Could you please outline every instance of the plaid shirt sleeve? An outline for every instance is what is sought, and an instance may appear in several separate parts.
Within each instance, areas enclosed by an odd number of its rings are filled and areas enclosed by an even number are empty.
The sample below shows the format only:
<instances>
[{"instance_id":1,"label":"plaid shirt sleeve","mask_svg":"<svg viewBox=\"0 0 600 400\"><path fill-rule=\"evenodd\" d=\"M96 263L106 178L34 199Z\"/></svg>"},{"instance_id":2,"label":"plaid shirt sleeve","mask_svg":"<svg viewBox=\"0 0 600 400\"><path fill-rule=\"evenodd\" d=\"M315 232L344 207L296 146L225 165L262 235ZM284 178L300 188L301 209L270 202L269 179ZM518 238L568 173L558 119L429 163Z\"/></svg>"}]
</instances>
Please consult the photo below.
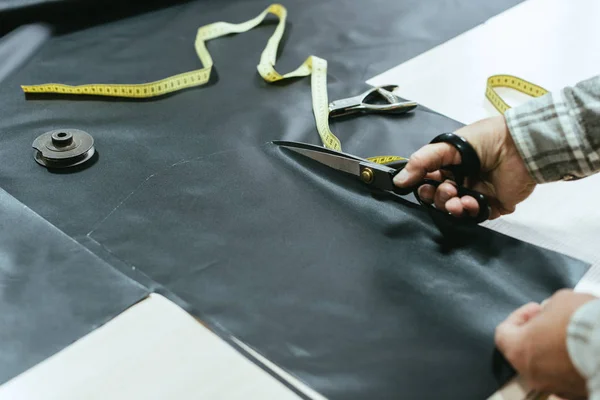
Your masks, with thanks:
<instances>
[{"instance_id":1,"label":"plaid shirt sleeve","mask_svg":"<svg viewBox=\"0 0 600 400\"><path fill-rule=\"evenodd\" d=\"M585 304L576 311L571 320L567 329L567 349L574 366L587 381L589 400L600 400L600 299L597 299Z\"/></svg>"},{"instance_id":2,"label":"plaid shirt sleeve","mask_svg":"<svg viewBox=\"0 0 600 400\"><path fill-rule=\"evenodd\" d=\"M532 177L539 183L561 180L569 180L582 178L600 171L600 75L570 87L532 100L520 106L506 111L505 118L512 137Z\"/></svg>"}]
</instances>

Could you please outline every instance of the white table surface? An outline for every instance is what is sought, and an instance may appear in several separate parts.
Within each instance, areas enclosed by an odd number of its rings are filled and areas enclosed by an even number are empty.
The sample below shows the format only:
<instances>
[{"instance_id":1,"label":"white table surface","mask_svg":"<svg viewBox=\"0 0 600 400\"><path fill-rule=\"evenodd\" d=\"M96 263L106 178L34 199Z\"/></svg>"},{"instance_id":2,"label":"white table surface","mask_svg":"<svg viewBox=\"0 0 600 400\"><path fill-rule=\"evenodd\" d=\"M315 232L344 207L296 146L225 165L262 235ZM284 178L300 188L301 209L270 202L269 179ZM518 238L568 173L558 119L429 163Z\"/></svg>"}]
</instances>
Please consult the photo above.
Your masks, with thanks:
<instances>
[{"instance_id":1,"label":"white table surface","mask_svg":"<svg viewBox=\"0 0 600 400\"><path fill-rule=\"evenodd\" d=\"M177 306L159 295L152 295L102 327L0 387L0 399L20 400L29 399L200 399L295 399L299 397L245 358ZM595 0L528 0L523 4L495 17L470 31L369 81L373 85L394 83L400 85L399 94L465 123L497 113L484 99L485 78L491 74L506 73L518 75L554 90L600 72L600 52L595 51L595 38L600 37L600 3ZM600 214L594 207L595 194L600 187L600 178L594 177L575 182L543 185L511 215L487 224L490 228L600 265L600 246L594 246L594 239L600 236ZM516 380L495 395L494 400L524 399L527 389ZM577 289L599 294L597 265ZM284 376L306 393L318 398L323 398L272 365L275 371ZM523 97L508 95L513 104L523 101Z\"/></svg>"},{"instance_id":2,"label":"white table surface","mask_svg":"<svg viewBox=\"0 0 600 400\"><path fill-rule=\"evenodd\" d=\"M509 74L518 76L553 91L600 73L600 54L597 43L600 36L600 3L596 0L527 0L480 25L418 56L367 81L370 85L395 84L400 86L398 93L402 96L415 101L463 123L469 123L498 113L484 96L487 77L497 74ZM515 105L528 97L522 96L509 96L516 91L508 90L510 103Z\"/></svg>"},{"instance_id":3,"label":"white table surface","mask_svg":"<svg viewBox=\"0 0 600 400\"><path fill-rule=\"evenodd\" d=\"M0 398L14 400L80 400L109 399L113 400L150 399L237 399L241 400L254 399L297 400L301 398L240 354L179 307L160 295L153 294L145 300L132 307L100 328L53 356L0 387Z\"/></svg>"}]
</instances>

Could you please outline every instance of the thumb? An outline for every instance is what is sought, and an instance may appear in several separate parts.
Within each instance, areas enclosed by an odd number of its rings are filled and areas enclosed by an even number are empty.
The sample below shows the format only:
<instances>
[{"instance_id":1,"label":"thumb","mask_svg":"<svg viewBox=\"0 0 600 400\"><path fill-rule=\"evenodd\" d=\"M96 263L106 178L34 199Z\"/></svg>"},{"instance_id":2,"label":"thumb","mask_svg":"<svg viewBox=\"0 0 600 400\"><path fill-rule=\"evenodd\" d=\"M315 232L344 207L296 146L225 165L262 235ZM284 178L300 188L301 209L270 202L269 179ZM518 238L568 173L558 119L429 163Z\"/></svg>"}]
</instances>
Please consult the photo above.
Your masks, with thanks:
<instances>
[{"instance_id":1,"label":"thumb","mask_svg":"<svg viewBox=\"0 0 600 400\"><path fill-rule=\"evenodd\" d=\"M408 187L417 183L425 177L427 173L439 170L441 166L456 164L460 164L460 153L452 145L445 143L436 143L424 146L412 155L403 170L394 177L394 185L401 187Z\"/></svg>"}]
</instances>

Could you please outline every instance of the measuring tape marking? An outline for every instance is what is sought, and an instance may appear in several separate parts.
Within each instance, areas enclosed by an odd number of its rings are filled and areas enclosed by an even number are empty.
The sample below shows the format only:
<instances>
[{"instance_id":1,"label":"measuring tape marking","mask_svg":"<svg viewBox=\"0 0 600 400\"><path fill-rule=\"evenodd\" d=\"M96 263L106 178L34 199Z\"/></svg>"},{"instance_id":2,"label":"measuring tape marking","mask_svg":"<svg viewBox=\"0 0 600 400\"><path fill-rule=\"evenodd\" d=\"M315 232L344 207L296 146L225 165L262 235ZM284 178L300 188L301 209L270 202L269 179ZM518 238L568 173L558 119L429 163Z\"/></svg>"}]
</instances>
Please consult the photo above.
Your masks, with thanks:
<instances>
[{"instance_id":1,"label":"measuring tape marking","mask_svg":"<svg viewBox=\"0 0 600 400\"><path fill-rule=\"evenodd\" d=\"M539 97L548 93L548 91L540 86L532 83L521 78L511 75L502 74L500 75L494 75L489 77L487 81L485 96L497 110L503 115L507 110L511 108L501 97L495 90L496 87L504 87L514 89L522 93L535 97Z\"/></svg>"}]
</instances>

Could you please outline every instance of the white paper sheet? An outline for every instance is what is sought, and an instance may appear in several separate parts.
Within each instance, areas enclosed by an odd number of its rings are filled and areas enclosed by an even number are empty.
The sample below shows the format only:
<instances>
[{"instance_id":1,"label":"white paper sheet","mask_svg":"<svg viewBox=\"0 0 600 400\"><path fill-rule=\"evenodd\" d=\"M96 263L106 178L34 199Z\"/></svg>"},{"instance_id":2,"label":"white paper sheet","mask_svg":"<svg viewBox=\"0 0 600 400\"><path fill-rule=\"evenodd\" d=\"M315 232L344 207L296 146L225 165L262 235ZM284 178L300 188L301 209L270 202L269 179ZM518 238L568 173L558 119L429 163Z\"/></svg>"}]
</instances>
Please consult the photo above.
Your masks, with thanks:
<instances>
[{"instance_id":1,"label":"white paper sheet","mask_svg":"<svg viewBox=\"0 0 600 400\"><path fill-rule=\"evenodd\" d=\"M396 93L466 124L498 113L485 97L486 78L495 74L512 74L534 82L550 90L557 90L600 73L600 53L598 45L600 33L600 0L529 0L496 16L479 26L407 62L368 80L370 85L397 84L399 88ZM594 176L577 182L555 183L538 186L532 196L518 207L516 213L486 224L490 228L535 244L562 252L595 264L600 263L600 247L596 244L600 234L600 214L596 201L600 196L600 176ZM600 295L600 267L596 264L578 286L578 290ZM512 105L519 105L530 98L510 89L499 89L500 94Z\"/></svg>"}]
</instances>

